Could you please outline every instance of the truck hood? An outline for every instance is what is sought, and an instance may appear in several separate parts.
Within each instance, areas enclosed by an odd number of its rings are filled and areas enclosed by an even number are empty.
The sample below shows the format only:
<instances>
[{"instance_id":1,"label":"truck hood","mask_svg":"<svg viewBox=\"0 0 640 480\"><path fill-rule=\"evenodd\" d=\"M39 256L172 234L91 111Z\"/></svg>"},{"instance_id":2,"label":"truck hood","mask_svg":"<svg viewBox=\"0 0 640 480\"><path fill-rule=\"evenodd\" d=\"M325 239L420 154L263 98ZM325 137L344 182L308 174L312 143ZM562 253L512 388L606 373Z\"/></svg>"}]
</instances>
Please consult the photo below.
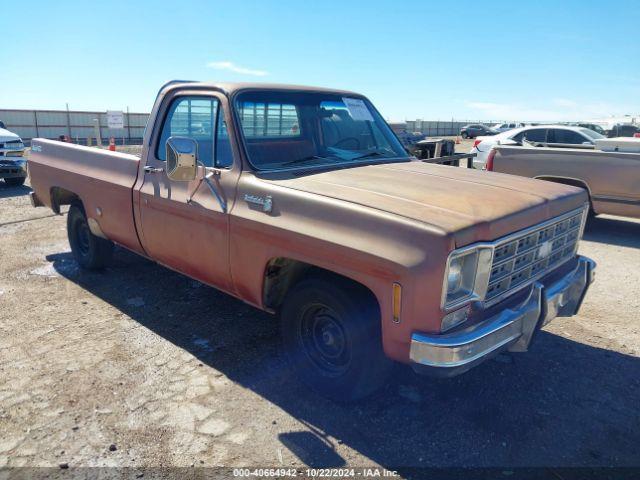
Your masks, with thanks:
<instances>
[{"instance_id":1,"label":"truck hood","mask_svg":"<svg viewBox=\"0 0 640 480\"><path fill-rule=\"evenodd\" d=\"M20 140L20 137L16 134L5 129L1 128L0 129L0 142L2 142Z\"/></svg>"},{"instance_id":2,"label":"truck hood","mask_svg":"<svg viewBox=\"0 0 640 480\"><path fill-rule=\"evenodd\" d=\"M559 184L498 173L430 164L418 161L376 165L337 170L281 180L268 180L274 184L365 206L424 223L454 238L456 248L480 241L491 241L583 206L589 200L584 190Z\"/></svg>"}]
</instances>

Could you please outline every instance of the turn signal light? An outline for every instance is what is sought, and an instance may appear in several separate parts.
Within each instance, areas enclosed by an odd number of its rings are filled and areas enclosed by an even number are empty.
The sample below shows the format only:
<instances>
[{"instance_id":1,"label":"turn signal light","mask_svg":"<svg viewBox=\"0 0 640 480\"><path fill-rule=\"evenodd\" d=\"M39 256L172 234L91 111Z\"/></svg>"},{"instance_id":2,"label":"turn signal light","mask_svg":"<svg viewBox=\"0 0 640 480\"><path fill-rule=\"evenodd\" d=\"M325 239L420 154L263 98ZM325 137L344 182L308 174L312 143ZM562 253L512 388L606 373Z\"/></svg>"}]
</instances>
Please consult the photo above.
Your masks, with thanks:
<instances>
[{"instance_id":1,"label":"turn signal light","mask_svg":"<svg viewBox=\"0 0 640 480\"><path fill-rule=\"evenodd\" d=\"M400 322L401 306L401 292L402 288L399 283L393 283L393 320L396 324Z\"/></svg>"},{"instance_id":2,"label":"turn signal light","mask_svg":"<svg viewBox=\"0 0 640 480\"><path fill-rule=\"evenodd\" d=\"M483 140L476 139L473 144L473 148L477 147L482 141Z\"/></svg>"}]
</instances>

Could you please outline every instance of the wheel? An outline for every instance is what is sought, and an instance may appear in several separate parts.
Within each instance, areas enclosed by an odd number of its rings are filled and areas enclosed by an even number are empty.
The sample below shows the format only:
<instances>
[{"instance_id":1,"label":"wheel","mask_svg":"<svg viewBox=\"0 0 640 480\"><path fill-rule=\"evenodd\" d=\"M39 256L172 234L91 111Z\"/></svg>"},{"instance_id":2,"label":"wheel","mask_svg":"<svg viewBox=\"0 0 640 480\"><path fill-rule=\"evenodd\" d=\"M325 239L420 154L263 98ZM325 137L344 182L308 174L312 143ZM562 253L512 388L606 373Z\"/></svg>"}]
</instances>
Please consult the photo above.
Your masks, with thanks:
<instances>
[{"instance_id":1,"label":"wheel","mask_svg":"<svg viewBox=\"0 0 640 480\"><path fill-rule=\"evenodd\" d=\"M96 236L91 233L84 210L81 206L76 204L71 206L68 213L67 222L67 233L73 256L81 267L90 270L99 269L105 266L109 261L112 255L113 247L113 243L105 239Z\"/></svg>"},{"instance_id":2,"label":"wheel","mask_svg":"<svg viewBox=\"0 0 640 480\"><path fill-rule=\"evenodd\" d=\"M462 132L461 135L462 138L465 139L469 138L469 136L467 132Z\"/></svg>"},{"instance_id":3,"label":"wheel","mask_svg":"<svg viewBox=\"0 0 640 480\"><path fill-rule=\"evenodd\" d=\"M4 180L7 186L21 186L25 183L26 177L15 177L13 178L5 178Z\"/></svg>"},{"instance_id":4,"label":"wheel","mask_svg":"<svg viewBox=\"0 0 640 480\"><path fill-rule=\"evenodd\" d=\"M327 276L306 279L294 286L286 296L281 313L283 346L291 366L300 380L324 397L340 402L348 402L358 400L372 394L384 384L394 364L385 357L382 349L380 312L375 297L363 288L338 277Z\"/></svg>"}]
</instances>

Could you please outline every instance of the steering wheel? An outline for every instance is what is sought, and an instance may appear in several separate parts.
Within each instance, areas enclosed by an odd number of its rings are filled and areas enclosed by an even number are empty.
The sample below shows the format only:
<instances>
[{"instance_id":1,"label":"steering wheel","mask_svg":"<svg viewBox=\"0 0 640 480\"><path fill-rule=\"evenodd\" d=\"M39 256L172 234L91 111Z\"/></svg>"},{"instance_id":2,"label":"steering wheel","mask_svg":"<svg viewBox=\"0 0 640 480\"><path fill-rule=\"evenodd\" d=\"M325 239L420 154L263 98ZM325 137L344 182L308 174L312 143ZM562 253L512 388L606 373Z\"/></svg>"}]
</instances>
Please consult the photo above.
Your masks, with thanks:
<instances>
[{"instance_id":1,"label":"steering wheel","mask_svg":"<svg viewBox=\"0 0 640 480\"><path fill-rule=\"evenodd\" d=\"M361 144L359 139L355 137L346 137L341 139L332 146L336 148L340 148L339 145L343 143L351 141L351 142L355 142L357 144L355 148L353 148L357 150L361 149Z\"/></svg>"}]
</instances>

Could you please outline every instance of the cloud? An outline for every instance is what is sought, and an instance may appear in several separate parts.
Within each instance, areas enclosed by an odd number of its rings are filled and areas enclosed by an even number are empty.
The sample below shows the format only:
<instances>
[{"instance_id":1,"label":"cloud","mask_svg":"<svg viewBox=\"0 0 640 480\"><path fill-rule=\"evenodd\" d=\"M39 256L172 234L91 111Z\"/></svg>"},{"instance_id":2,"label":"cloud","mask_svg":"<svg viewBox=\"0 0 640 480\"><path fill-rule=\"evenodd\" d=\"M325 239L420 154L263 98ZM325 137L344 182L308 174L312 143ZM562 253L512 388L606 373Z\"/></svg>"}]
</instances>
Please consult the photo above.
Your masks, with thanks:
<instances>
[{"instance_id":1,"label":"cloud","mask_svg":"<svg viewBox=\"0 0 640 480\"><path fill-rule=\"evenodd\" d=\"M553 104L559 107L572 108L577 108L579 104L576 102L572 100L563 98L557 98L553 100Z\"/></svg>"},{"instance_id":2,"label":"cloud","mask_svg":"<svg viewBox=\"0 0 640 480\"><path fill-rule=\"evenodd\" d=\"M268 72L262 70L252 69L244 67L237 65L232 62L228 61L216 61L207 63L207 67L219 70L224 70L229 71L240 74L254 76L264 76L268 75Z\"/></svg>"}]
</instances>

